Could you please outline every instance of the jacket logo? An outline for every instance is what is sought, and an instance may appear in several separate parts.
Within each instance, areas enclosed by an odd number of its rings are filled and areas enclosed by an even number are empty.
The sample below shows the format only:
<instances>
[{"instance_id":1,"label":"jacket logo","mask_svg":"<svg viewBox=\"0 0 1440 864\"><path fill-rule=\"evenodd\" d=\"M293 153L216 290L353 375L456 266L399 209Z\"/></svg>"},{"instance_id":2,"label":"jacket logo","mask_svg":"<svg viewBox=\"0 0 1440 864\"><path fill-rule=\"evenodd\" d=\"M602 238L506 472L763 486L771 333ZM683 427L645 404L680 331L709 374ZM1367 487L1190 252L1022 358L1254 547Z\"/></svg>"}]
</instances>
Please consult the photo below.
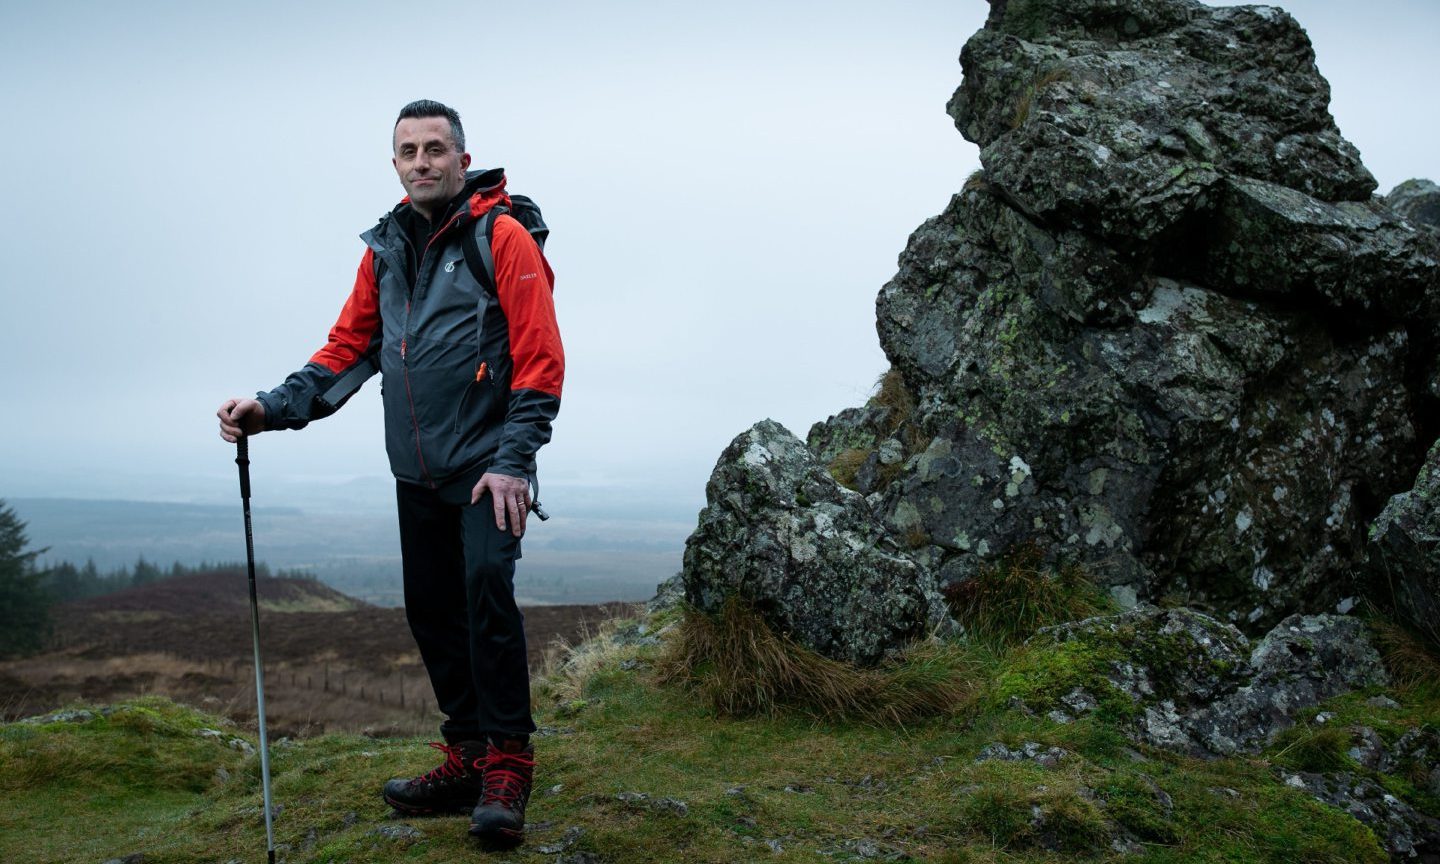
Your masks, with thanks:
<instances>
[{"instance_id":1,"label":"jacket logo","mask_svg":"<svg viewBox=\"0 0 1440 864\"><path fill-rule=\"evenodd\" d=\"M524 280L533 279L537 277L537 273L530 273L519 276L519 280Z\"/></svg>"},{"instance_id":2,"label":"jacket logo","mask_svg":"<svg viewBox=\"0 0 1440 864\"><path fill-rule=\"evenodd\" d=\"M448 273L452 273L454 272L459 261L451 261L446 264L444 268L444 272Z\"/></svg>"}]
</instances>

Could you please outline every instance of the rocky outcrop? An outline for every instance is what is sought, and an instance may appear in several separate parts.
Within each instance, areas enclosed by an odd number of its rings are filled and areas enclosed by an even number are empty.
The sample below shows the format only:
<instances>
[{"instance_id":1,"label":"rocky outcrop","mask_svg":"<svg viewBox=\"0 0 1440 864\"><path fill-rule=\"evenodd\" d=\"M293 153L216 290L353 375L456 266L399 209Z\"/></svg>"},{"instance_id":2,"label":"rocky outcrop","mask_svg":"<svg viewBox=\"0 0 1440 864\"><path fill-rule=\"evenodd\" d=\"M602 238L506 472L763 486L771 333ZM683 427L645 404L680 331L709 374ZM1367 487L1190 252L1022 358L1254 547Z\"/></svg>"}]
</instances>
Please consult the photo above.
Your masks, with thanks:
<instances>
[{"instance_id":1,"label":"rocky outcrop","mask_svg":"<svg viewBox=\"0 0 1440 864\"><path fill-rule=\"evenodd\" d=\"M1412 489L1392 497L1371 527L1372 557L1378 580L1392 594L1388 598L1405 621L1440 645L1440 442L1431 449Z\"/></svg>"},{"instance_id":2,"label":"rocky outcrop","mask_svg":"<svg viewBox=\"0 0 1440 864\"><path fill-rule=\"evenodd\" d=\"M1436 229L1440 229L1440 186L1429 180L1423 179L1411 179L1398 184L1386 197L1386 202L1389 206L1414 224Z\"/></svg>"},{"instance_id":3,"label":"rocky outcrop","mask_svg":"<svg viewBox=\"0 0 1440 864\"><path fill-rule=\"evenodd\" d=\"M962 135L979 146L982 167L942 212L916 230L877 300L877 330L892 367L876 397L812 427L805 447L758 426L728 449L707 490L710 504L686 550L685 594L706 609L736 592L825 654L870 661L937 619L932 587L972 578L1024 543L1082 567L1124 606L1162 599L1209 612L1256 636L1296 613L1348 612L1364 593L1369 525L1390 498L1411 486L1440 421L1440 234L1423 227L1434 184L1408 183L1385 198L1328 113L1329 91L1301 25L1279 8L1256 6L1211 8L1193 0L991 0L990 18L960 54L965 77L947 107ZM1253 736L1217 717L1211 729L1181 726L1175 734L1206 750L1253 747Z\"/></svg>"},{"instance_id":4,"label":"rocky outcrop","mask_svg":"<svg viewBox=\"0 0 1440 864\"><path fill-rule=\"evenodd\" d=\"M844 412L811 430L809 442L854 488L871 498L890 533L916 544L915 557L947 582L966 579L1014 545L1030 542L1084 565L1123 602L1164 597L1214 611L1251 632L1262 632L1292 612L1349 609L1361 589L1351 575L1364 557L1367 526L1388 498L1409 485L1436 430L1425 417L1440 416L1432 380L1440 302L1440 245L1372 194L1375 183L1327 113L1328 91L1303 30L1287 13L1270 7L1209 8L1191 0L993 0L989 21L962 52L965 79L949 105L958 129L981 147L982 169L938 216L917 229L877 302L879 335L906 398Z\"/></svg>"},{"instance_id":5,"label":"rocky outcrop","mask_svg":"<svg viewBox=\"0 0 1440 864\"><path fill-rule=\"evenodd\" d=\"M737 597L754 607L772 627L825 656L864 665L876 663L888 653L944 624L948 617L931 573L911 559L891 538L860 495L839 485L800 440L775 421L765 420L736 438L723 452L707 486L707 507L700 513L699 526L687 542L682 575L686 601L704 612L720 612L729 597Z\"/></svg>"},{"instance_id":6,"label":"rocky outcrop","mask_svg":"<svg viewBox=\"0 0 1440 864\"><path fill-rule=\"evenodd\" d=\"M1117 713L1131 716L1130 733L1135 741L1193 755L1222 756L1258 752L1303 712L1329 698L1351 690L1385 684L1387 675L1361 621L1336 615L1290 616L1254 646L1233 626L1188 609L1161 609L1143 604L1121 615L1099 617L1041 630L1030 642L1038 648L1060 648L1081 661L1075 668L1085 668L1098 676L1094 681L1073 680L1063 693L1041 691L1022 700L1027 708L1063 723L1107 704Z\"/></svg>"}]
</instances>

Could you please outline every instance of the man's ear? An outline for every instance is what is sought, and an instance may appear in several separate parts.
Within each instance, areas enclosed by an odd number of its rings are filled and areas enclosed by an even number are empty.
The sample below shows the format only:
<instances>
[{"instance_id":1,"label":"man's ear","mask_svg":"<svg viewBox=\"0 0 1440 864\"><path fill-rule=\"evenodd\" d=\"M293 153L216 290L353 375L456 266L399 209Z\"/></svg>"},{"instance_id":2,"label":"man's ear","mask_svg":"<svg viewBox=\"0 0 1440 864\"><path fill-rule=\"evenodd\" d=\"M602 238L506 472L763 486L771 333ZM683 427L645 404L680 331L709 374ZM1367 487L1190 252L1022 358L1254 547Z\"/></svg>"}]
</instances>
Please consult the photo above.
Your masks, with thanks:
<instances>
[{"instance_id":1,"label":"man's ear","mask_svg":"<svg viewBox=\"0 0 1440 864\"><path fill-rule=\"evenodd\" d=\"M469 165L471 164L471 157L469 153L462 153L460 159L460 163L462 170L468 170Z\"/></svg>"}]
</instances>

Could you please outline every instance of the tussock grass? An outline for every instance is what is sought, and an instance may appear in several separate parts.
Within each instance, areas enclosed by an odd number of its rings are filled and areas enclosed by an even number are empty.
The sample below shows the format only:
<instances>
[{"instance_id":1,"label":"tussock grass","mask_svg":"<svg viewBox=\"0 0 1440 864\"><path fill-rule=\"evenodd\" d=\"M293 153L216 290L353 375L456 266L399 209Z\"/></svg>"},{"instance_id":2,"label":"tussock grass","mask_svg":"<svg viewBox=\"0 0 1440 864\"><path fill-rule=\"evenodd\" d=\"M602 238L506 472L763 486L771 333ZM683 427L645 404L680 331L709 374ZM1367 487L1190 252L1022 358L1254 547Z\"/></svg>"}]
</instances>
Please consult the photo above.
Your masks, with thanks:
<instances>
[{"instance_id":1,"label":"tussock grass","mask_svg":"<svg viewBox=\"0 0 1440 864\"><path fill-rule=\"evenodd\" d=\"M721 714L734 716L773 715L782 711L793 711L830 721L852 720L894 726L953 711L965 702L972 691L974 663L960 646L924 642L913 647L902 660L869 670L826 658L773 631L760 615L736 597L731 597L716 617L688 610L659 665L660 681L684 683L694 687L706 704Z\"/></svg>"},{"instance_id":2,"label":"tussock grass","mask_svg":"<svg viewBox=\"0 0 1440 864\"><path fill-rule=\"evenodd\" d=\"M1078 564L1066 563L1054 568L1046 566L1042 549L1033 542L1016 545L994 564L984 566L975 577L947 587L944 593L953 613L974 638L997 645L1012 646L1020 643L1043 627L1089 617L1111 611L1114 603L1088 579L1088 574Z\"/></svg>"},{"instance_id":3,"label":"tussock grass","mask_svg":"<svg viewBox=\"0 0 1440 864\"><path fill-rule=\"evenodd\" d=\"M842 451L833 459L828 467L830 475L841 485L852 490L856 488L858 472L868 458L871 451L861 448L851 448Z\"/></svg>"},{"instance_id":4,"label":"tussock grass","mask_svg":"<svg viewBox=\"0 0 1440 864\"><path fill-rule=\"evenodd\" d=\"M1377 638L1378 646L1394 686L1403 691L1413 691L1419 689L1440 690L1440 647L1427 637L1404 625L1373 612L1368 621Z\"/></svg>"},{"instance_id":5,"label":"tussock grass","mask_svg":"<svg viewBox=\"0 0 1440 864\"><path fill-rule=\"evenodd\" d=\"M1313 726L1309 725L1296 725L1285 730L1276 738L1275 745L1279 748L1271 758L1275 762L1299 771L1316 772L1331 772L1353 768L1353 761L1346 755L1350 745L1350 733L1347 729L1332 725Z\"/></svg>"}]
</instances>

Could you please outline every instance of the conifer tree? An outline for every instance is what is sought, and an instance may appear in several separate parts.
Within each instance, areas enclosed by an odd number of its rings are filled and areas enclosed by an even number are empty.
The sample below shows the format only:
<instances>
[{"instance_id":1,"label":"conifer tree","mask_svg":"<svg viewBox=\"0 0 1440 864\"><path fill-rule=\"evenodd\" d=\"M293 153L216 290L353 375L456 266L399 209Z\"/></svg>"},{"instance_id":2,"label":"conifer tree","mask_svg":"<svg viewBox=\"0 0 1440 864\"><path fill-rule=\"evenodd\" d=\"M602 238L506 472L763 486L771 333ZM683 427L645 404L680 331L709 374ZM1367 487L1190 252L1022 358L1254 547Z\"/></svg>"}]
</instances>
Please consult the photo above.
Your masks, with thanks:
<instances>
[{"instance_id":1,"label":"conifer tree","mask_svg":"<svg viewBox=\"0 0 1440 864\"><path fill-rule=\"evenodd\" d=\"M41 650L50 630L49 609L51 598L42 585L42 575L34 566L34 558L46 550L27 550L29 541L25 533L25 524L4 501L0 501L0 657L19 656Z\"/></svg>"}]
</instances>

